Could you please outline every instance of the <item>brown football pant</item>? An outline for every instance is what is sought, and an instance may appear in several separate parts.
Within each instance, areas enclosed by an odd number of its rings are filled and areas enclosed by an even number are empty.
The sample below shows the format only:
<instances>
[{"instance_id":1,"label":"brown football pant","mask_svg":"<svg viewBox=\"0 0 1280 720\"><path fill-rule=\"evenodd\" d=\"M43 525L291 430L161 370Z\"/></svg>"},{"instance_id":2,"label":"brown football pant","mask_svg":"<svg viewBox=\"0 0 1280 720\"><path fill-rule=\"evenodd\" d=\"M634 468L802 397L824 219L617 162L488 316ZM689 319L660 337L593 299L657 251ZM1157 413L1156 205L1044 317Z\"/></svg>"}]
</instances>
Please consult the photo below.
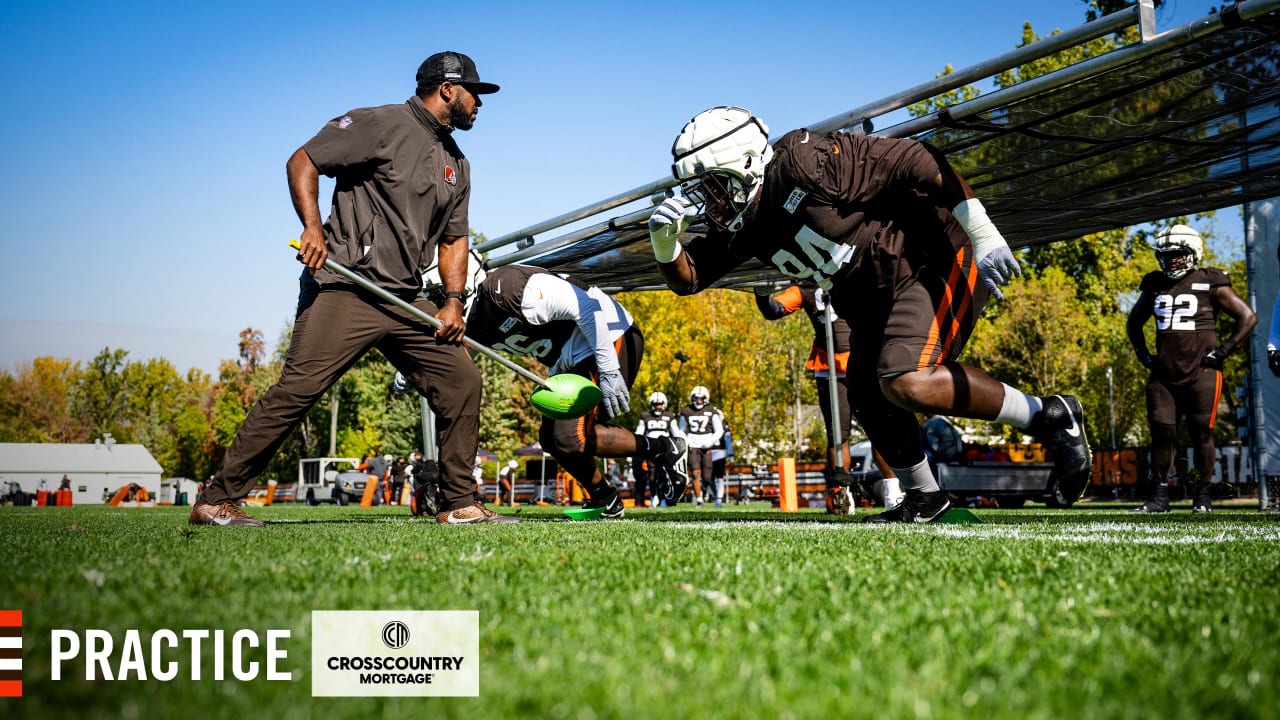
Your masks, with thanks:
<instances>
[{"instance_id":1,"label":"brown football pant","mask_svg":"<svg viewBox=\"0 0 1280 720\"><path fill-rule=\"evenodd\" d=\"M481 393L480 374L464 347L436 342L433 327L400 309L354 287L329 287L318 292L305 283L282 376L251 409L225 456L222 466L201 497L204 502L215 503L246 497L276 451L317 400L370 349L377 347L427 400L437 417L440 475L440 510L447 511L473 503L472 465L478 446L478 416ZM434 315L438 308L420 296L412 304Z\"/></svg>"}]
</instances>

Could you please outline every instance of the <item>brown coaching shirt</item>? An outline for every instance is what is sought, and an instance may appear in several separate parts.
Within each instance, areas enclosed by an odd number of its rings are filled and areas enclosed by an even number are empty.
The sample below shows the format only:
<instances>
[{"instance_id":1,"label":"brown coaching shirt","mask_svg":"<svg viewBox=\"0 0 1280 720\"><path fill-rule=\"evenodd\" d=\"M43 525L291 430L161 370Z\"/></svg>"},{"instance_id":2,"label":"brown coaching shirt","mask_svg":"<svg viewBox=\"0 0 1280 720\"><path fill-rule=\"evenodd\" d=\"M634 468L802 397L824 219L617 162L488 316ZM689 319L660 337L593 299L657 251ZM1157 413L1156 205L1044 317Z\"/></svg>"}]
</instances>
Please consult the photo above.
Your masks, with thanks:
<instances>
[{"instance_id":1,"label":"brown coaching shirt","mask_svg":"<svg viewBox=\"0 0 1280 720\"><path fill-rule=\"evenodd\" d=\"M470 187L469 164L450 134L452 129L443 125L414 97L402 104L355 109L330 121L303 147L320 172L336 180L330 214L323 228L330 258L390 291L409 297L421 290L421 275L435 257L437 244L443 236L467 236ZM321 285L346 284L341 277L323 268L314 276Z\"/></svg>"}]
</instances>

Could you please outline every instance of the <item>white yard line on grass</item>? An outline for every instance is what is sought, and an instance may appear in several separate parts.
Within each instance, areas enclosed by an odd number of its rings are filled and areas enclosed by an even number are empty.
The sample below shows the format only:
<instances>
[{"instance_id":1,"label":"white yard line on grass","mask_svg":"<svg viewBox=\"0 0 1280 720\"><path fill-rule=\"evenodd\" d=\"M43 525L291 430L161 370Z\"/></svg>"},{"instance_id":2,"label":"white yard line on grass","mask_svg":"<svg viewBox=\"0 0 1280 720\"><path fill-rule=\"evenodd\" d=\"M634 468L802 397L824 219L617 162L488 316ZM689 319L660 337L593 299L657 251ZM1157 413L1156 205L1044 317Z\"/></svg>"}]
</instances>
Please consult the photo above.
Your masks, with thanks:
<instances>
[{"instance_id":1,"label":"white yard line on grass","mask_svg":"<svg viewBox=\"0 0 1280 720\"><path fill-rule=\"evenodd\" d=\"M1214 522L1198 527L1183 524L1162 526L1137 522L1095 522L1012 525L981 524L963 525L941 524L919 525L868 525L852 523L757 521L661 523L663 527L706 530L767 529L845 532L899 532L922 533L965 539L1031 540L1088 543L1176 545L1181 544L1207 544L1244 541L1280 541L1280 526L1260 526L1251 524Z\"/></svg>"}]
</instances>

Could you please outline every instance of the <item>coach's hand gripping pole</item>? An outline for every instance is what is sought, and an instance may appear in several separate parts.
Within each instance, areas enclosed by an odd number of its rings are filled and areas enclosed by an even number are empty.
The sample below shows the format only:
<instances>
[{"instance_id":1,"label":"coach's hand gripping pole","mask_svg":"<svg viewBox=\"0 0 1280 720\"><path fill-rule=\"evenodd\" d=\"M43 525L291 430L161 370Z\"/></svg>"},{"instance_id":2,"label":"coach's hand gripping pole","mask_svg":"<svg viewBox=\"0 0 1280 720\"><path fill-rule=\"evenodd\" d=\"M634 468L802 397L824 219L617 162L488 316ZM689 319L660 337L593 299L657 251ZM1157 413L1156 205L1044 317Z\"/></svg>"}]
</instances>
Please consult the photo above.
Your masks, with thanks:
<instances>
[{"instance_id":1,"label":"coach's hand gripping pole","mask_svg":"<svg viewBox=\"0 0 1280 720\"><path fill-rule=\"evenodd\" d=\"M409 313L419 319L438 329L442 324L435 317L396 296L330 259L325 259L324 267L358 285L369 292ZM519 375L548 390L554 390L546 380L513 362L490 348L479 343L468 336L463 336L463 343ZM296 250L300 250L300 242L296 239L291 239L288 244Z\"/></svg>"}]
</instances>

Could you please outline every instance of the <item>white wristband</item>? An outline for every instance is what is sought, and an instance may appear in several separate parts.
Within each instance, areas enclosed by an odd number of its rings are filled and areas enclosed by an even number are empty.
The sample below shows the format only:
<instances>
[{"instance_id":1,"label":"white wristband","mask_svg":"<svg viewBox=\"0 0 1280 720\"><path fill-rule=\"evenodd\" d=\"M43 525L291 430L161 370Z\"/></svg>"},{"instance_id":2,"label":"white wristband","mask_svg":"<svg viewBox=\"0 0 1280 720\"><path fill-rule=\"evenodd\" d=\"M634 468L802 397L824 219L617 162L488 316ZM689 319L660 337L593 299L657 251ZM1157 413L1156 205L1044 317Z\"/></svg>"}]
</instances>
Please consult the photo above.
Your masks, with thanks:
<instances>
[{"instance_id":1,"label":"white wristband","mask_svg":"<svg viewBox=\"0 0 1280 720\"><path fill-rule=\"evenodd\" d=\"M975 250L975 260L979 261L992 251L1007 244L998 230L990 220L981 202L976 197L964 201L952 209L952 214L970 237L973 242Z\"/></svg>"},{"instance_id":2,"label":"white wristband","mask_svg":"<svg viewBox=\"0 0 1280 720\"><path fill-rule=\"evenodd\" d=\"M682 253L682 247L677 234L659 231L651 233L651 242L656 260L661 263L672 263Z\"/></svg>"}]
</instances>

